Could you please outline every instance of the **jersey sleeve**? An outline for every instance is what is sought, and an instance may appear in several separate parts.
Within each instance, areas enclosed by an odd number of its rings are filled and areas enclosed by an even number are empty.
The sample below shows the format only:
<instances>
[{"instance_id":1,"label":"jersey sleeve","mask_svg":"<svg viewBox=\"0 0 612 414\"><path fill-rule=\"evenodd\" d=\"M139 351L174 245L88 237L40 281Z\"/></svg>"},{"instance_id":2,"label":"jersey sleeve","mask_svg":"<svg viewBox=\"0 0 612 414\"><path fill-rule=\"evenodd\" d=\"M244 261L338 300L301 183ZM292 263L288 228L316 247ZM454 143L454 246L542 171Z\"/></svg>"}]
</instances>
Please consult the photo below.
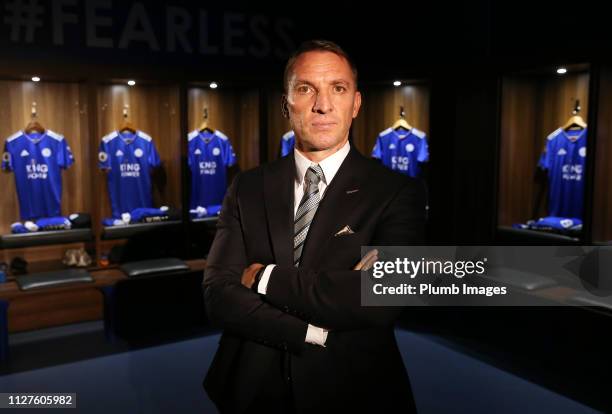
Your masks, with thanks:
<instances>
[{"instance_id":1,"label":"jersey sleeve","mask_svg":"<svg viewBox=\"0 0 612 414\"><path fill-rule=\"evenodd\" d=\"M9 150L9 144L5 142L2 158L2 170L9 171L13 171L12 155L11 154Z\"/></svg>"},{"instance_id":2,"label":"jersey sleeve","mask_svg":"<svg viewBox=\"0 0 612 414\"><path fill-rule=\"evenodd\" d=\"M66 169L71 166L74 162L72 151L65 138L60 142L60 147L58 153L58 164L60 168Z\"/></svg>"},{"instance_id":3,"label":"jersey sleeve","mask_svg":"<svg viewBox=\"0 0 612 414\"><path fill-rule=\"evenodd\" d=\"M226 142L226 149L225 153L224 162L227 167L229 167L233 166L236 162L236 156L230 141L228 139Z\"/></svg>"},{"instance_id":4,"label":"jersey sleeve","mask_svg":"<svg viewBox=\"0 0 612 414\"><path fill-rule=\"evenodd\" d=\"M109 153L109 147L107 143L103 140L100 143L98 155L98 165L100 169L111 169L111 165Z\"/></svg>"},{"instance_id":5,"label":"jersey sleeve","mask_svg":"<svg viewBox=\"0 0 612 414\"><path fill-rule=\"evenodd\" d=\"M548 141L544 151L541 155L539 160L538 165L541 169L547 170L551 168L552 163L551 156L552 150L551 150L552 145L551 145L553 141Z\"/></svg>"},{"instance_id":6,"label":"jersey sleeve","mask_svg":"<svg viewBox=\"0 0 612 414\"><path fill-rule=\"evenodd\" d=\"M382 147L381 136L377 137L376 142L373 148L371 155L374 158L381 159L382 157Z\"/></svg>"},{"instance_id":7,"label":"jersey sleeve","mask_svg":"<svg viewBox=\"0 0 612 414\"><path fill-rule=\"evenodd\" d=\"M150 167L153 168L160 166L161 162L160 159L159 154L153 141L150 142L150 147L148 157L148 162Z\"/></svg>"},{"instance_id":8,"label":"jersey sleeve","mask_svg":"<svg viewBox=\"0 0 612 414\"><path fill-rule=\"evenodd\" d=\"M283 157L287 155L293 150L294 146L294 140L289 139L285 140L286 139L281 138L281 156Z\"/></svg>"},{"instance_id":9,"label":"jersey sleeve","mask_svg":"<svg viewBox=\"0 0 612 414\"><path fill-rule=\"evenodd\" d=\"M425 137L421 139L421 144L419 147L419 151L417 155L417 158L418 162L423 163L428 161L429 160L429 156L427 140Z\"/></svg>"}]
</instances>

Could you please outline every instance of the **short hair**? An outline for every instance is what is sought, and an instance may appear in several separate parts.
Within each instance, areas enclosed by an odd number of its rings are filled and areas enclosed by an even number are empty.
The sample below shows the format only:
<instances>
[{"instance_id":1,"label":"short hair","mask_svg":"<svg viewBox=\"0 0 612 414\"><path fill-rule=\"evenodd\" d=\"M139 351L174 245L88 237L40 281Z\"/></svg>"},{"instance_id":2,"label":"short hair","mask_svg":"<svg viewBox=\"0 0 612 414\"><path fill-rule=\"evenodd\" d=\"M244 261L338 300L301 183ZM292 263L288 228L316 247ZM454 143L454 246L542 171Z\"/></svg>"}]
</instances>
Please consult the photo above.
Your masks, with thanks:
<instances>
[{"instance_id":1,"label":"short hair","mask_svg":"<svg viewBox=\"0 0 612 414\"><path fill-rule=\"evenodd\" d=\"M288 92L288 87L289 77L295 63L300 56L305 53L315 51L328 52L333 53L345 59L350 67L354 78L355 84L357 87L358 73L357 68L354 62L346 52L337 44L331 41L325 40L310 40L302 43L297 50L292 53L287 62L284 73L284 88L285 92Z\"/></svg>"}]
</instances>

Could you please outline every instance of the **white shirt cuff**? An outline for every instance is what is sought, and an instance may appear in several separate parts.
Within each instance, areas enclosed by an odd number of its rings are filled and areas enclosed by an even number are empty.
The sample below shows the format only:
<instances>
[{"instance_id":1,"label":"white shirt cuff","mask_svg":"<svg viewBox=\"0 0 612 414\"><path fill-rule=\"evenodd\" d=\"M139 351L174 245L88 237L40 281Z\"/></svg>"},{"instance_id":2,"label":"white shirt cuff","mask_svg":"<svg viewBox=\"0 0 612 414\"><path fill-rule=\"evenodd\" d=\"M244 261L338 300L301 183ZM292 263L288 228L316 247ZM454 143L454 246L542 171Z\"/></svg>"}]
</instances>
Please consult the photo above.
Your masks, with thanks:
<instances>
[{"instance_id":1,"label":"white shirt cuff","mask_svg":"<svg viewBox=\"0 0 612 414\"><path fill-rule=\"evenodd\" d=\"M257 287L257 293L265 295L267 291L267 287L270 277L272 271L276 265L274 264L270 264L272 265L267 265L264 271Z\"/></svg>"},{"instance_id":2,"label":"white shirt cuff","mask_svg":"<svg viewBox=\"0 0 612 414\"><path fill-rule=\"evenodd\" d=\"M327 330L309 324L307 330L305 342L325 347L325 343L327 338L328 332Z\"/></svg>"}]
</instances>

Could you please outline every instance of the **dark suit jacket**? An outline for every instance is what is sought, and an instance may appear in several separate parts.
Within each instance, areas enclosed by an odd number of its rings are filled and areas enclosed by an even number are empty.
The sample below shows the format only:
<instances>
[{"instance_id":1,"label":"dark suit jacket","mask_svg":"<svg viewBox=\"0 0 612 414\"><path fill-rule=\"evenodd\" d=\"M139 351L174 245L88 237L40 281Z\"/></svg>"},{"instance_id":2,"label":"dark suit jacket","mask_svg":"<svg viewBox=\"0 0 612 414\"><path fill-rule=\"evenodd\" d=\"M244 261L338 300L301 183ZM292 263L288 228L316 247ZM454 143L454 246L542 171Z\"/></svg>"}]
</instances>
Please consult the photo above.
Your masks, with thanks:
<instances>
[{"instance_id":1,"label":"dark suit jacket","mask_svg":"<svg viewBox=\"0 0 612 414\"><path fill-rule=\"evenodd\" d=\"M423 242L425 215L425 189L421 182L396 173L363 156L352 148L327 189L309 229L299 268L293 266L293 234L295 161L292 155L243 173L236 178L228 190L218 224L216 236L208 258L204 281L205 302L209 318L224 329L217 353L204 382L208 394L223 412L243 412L261 389L270 370L284 353L289 353L294 397L298 412L414 412L410 386L394 336L393 325L402 308L364 307L360 305L360 272L351 270L359 262L361 245L400 245ZM277 265L271 275L265 298L241 285L242 270L254 262ZM330 329L325 347L304 343L308 323ZM335 237L336 233L348 224L355 234Z\"/></svg>"}]
</instances>

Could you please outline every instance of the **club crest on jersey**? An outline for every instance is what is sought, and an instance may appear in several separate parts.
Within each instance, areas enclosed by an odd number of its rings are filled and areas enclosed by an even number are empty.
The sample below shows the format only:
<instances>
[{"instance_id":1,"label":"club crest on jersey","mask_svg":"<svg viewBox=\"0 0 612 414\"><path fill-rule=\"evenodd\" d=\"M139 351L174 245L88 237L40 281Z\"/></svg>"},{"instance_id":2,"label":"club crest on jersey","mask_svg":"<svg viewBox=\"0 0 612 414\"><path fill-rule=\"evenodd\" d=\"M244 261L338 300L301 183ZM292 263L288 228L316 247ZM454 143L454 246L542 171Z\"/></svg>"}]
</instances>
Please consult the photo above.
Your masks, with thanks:
<instances>
[{"instance_id":1,"label":"club crest on jersey","mask_svg":"<svg viewBox=\"0 0 612 414\"><path fill-rule=\"evenodd\" d=\"M413 144L412 143L408 143L405 148L406 148L406 151L411 152L413 152L415 148Z\"/></svg>"},{"instance_id":2,"label":"club crest on jersey","mask_svg":"<svg viewBox=\"0 0 612 414\"><path fill-rule=\"evenodd\" d=\"M567 151L563 148L561 148L557 153L557 155L562 156L567 154Z\"/></svg>"},{"instance_id":3,"label":"club crest on jersey","mask_svg":"<svg viewBox=\"0 0 612 414\"><path fill-rule=\"evenodd\" d=\"M99 161L102 162L106 162L108 158L108 156L106 152L99 152L98 157Z\"/></svg>"},{"instance_id":4,"label":"club crest on jersey","mask_svg":"<svg viewBox=\"0 0 612 414\"><path fill-rule=\"evenodd\" d=\"M216 148L213 148L212 153L215 157L216 156L220 155L221 152L219 148L218 147L214 147Z\"/></svg>"},{"instance_id":5,"label":"club crest on jersey","mask_svg":"<svg viewBox=\"0 0 612 414\"><path fill-rule=\"evenodd\" d=\"M117 150L115 154L116 157L121 157L125 154L120 150Z\"/></svg>"},{"instance_id":6,"label":"club crest on jersey","mask_svg":"<svg viewBox=\"0 0 612 414\"><path fill-rule=\"evenodd\" d=\"M48 148L43 148L41 152L43 156L47 158L51 156L52 155L52 151Z\"/></svg>"},{"instance_id":7,"label":"club crest on jersey","mask_svg":"<svg viewBox=\"0 0 612 414\"><path fill-rule=\"evenodd\" d=\"M579 150L579 154L581 157L585 157L586 155L586 147L581 147Z\"/></svg>"},{"instance_id":8,"label":"club crest on jersey","mask_svg":"<svg viewBox=\"0 0 612 414\"><path fill-rule=\"evenodd\" d=\"M144 154L142 149L138 148L134 151L134 155L138 158L142 157Z\"/></svg>"},{"instance_id":9,"label":"club crest on jersey","mask_svg":"<svg viewBox=\"0 0 612 414\"><path fill-rule=\"evenodd\" d=\"M30 155L28 151L24 149L20 154L21 157L28 157ZM7 154L9 153L4 153Z\"/></svg>"}]
</instances>

